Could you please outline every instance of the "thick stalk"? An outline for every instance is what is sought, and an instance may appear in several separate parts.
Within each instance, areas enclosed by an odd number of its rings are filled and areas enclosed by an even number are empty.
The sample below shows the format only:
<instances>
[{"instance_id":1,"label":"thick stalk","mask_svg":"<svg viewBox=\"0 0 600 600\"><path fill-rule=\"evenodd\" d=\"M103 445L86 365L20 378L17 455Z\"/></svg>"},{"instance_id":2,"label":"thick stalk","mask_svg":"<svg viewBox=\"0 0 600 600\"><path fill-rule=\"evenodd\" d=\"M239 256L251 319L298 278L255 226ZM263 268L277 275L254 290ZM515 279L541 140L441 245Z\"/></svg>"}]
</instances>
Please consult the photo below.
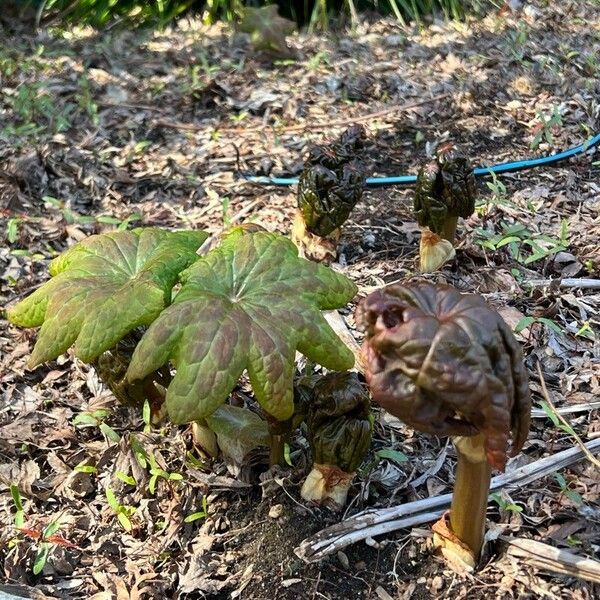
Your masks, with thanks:
<instances>
[{"instance_id":1,"label":"thick stalk","mask_svg":"<svg viewBox=\"0 0 600 600\"><path fill-rule=\"evenodd\" d=\"M312 261L327 264L331 263L336 257L337 251L337 242L341 233L339 228L335 230L327 237L321 237L310 232L307 227L302 213L298 208L292 224L291 235L292 240L299 250L299 255Z\"/></svg>"},{"instance_id":2,"label":"thick stalk","mask_svg":"<svg viewBox=\"0 0 600 600\"><path fill-rule=\"evenodd\" d=\"M333 510L341 510L346 504L347 496L356 472L347 473L335 465L331 465L314 463L312 469L308 475L301 489L301 497L306 500L316 502L320 504L326 502Z\"/></svg>"},{"instance_id":3,"label":"thick stalk","mask_svg":"<svg viewBox=\"0 0 600 600\"><path fill-rule=\"evenodd\" d=\"M458 217L449 216L445 219L441 233L441 237L447 240L452 243L454 243L458 221Z\"/></svg>"},{"instance_id":4,"label":"thick stalk","mask_svg":"<svg viewBox=\"0 0 600 600\"><path fill-rule=\"evenodd\" d=\"M217 457L219 452L219 448L216 435L208 425L205 419L201 419L192 423L192 433L195 445L199 446L206 454L213 458Z\"/></svg>"},{"instance_id":5,"label":"thick stalk","mask_svg":"<svg viewBox=\"0 0 600 600\"><path fill-rule=\"evenodd\" d=\"M453 439L458 458L455 482L451 503L450 522L452 530L457 537L473 551L476 561L479 556L483 543L488 499L491 477L491 469L486 459L483 434L471 437L458 437Z\"/></svg>"},{"instance_id":6,"label":"thick stalk","mask_svg":"<svg viewBox=\"0 0 600 600\"><path fill-rule=\"evenodd\" d=\"M278 465L283 467L285 466L284 447L286 436L272 433L270 433L270 466Z\"/></svg>"},{"instance_id":7,"label":"thick stalk","mask_svg":"<svg viewBox=\"0 0 600 600\"><path fill-rule=\"evenodd\" d=\"M429 228L423 228L420 243L420 268L421 272L426 273L434 272L455 256L455 251L452 243L429 230Z\"/></svg>"},{"instance_id":8,"label":"thick stalk","mask_svg":"<svg viewBox=\"0 0 600 600\"><path fill-rule=\"evenodd\" d=\"M270 437L270 466L278 465L285 468L284 446L289 440L291 429L292 419L288 419L287 421L279 421L267 414L265 417Z\"/></svg>"}]
</instances>

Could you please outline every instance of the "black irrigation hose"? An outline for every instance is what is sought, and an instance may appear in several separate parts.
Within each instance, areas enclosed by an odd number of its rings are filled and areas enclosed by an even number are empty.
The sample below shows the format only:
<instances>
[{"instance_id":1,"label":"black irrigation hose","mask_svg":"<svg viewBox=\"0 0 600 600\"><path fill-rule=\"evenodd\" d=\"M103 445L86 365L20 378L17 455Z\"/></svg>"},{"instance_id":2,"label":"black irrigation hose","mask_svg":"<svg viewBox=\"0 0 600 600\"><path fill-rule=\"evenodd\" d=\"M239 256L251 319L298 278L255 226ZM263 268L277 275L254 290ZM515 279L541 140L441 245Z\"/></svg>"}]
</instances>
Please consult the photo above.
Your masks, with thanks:
<instances>
[{"instance_id":1,"label":"black irrigation hose","mask_svg":"<svg viewBox=\"0 0 600 600\"><path fill-rule=\"evenodd\" d=\"M474 174L478 177L488 176L492 174L497 174L522 170L553 164L584 153L590 149L600 144L600 132L590 139L583 143L558 153L548 156L501 163L485 167L478 167L474 169ZM367 186L413 185L416 181L416 175L401 175L399 176L368 177L366 181ZM290 186L298 183L298 178L274 178L259 176L244 175L245 179L254 183L265 185Z\"/></svg>"}]
</instances>

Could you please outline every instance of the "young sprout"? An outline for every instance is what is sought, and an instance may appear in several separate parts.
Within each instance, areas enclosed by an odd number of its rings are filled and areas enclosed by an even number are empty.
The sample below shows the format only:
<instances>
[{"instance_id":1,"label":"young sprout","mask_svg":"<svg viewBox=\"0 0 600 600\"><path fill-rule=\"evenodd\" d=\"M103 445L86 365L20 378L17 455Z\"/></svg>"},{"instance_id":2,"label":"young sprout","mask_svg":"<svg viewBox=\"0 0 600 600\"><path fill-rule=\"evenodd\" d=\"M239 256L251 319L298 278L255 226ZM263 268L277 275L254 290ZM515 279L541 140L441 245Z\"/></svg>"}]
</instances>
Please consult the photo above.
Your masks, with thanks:
<instances>
[{"instance_id":1,"label":"young sprout","mask_svg":"<svg viewBox=\"0 0 600 600\"><path fill-rule=\"evenodd\" d=\"M304 499L321 503L326 501L333 509L340 509L345 505L349 489L356 472L368 450L372 435L372 420L369 393L354 372L339 372L328 374L320 378L309 393L310 399L307 406L306 420L308 431L309 442L313 458L313 467L302 487L301 494Z\"/></svg>"},{"instance_id":2,"label":"young sprout","mask_svg":"<svg viewBox=\"0 0 600 600\"><path fill-rule=\"evenodd\" d=\"M423 231L420 246L420 271L431 272L436 270L455 255L453 245L459 216L466 218L474 212L476 195L475 177L469 160L464 156L450 143L439 147L436 159L422 167L418 172L414 201L415 216Z\"/></svg>"},{"instance_id":3,"label":"young sprout","mask_svg":"<svg viewBox=\"0 0 600 600\"><path fill-rule=\"evenodd\" d=\"M355 159L357 151L362 147L366 134L362 125L354 125L345 131L336 142L327 147L316 145L312 146L298 185L298 208L292 229L292 239L307 258L321 262L326 262L335 258L337 241L340 235L340 229L361 197L365 180L359 161Z\"/></svg>"},{"instance_id":4,"label":"young sprout","mask_svg":"<svg viewBox=\"0 0 600 600\"><path fill-rule=\"evenodd\" d=\"M403 285L395 284L374 292L362 301L357 311L357 319L366 332L363 350L367 367L366 375L374 401L418 431L442 436L452 436L458 459L449 527L445 527L446 538L457 537L468 552L472 566L480 555L483 539L491 469L504 470L507 459L508 444L512 434L511 457L519 452L527 438L531 406L527 376L520 348L511 331L502 318L477 295L460 293L452 287L421 282L411 282ZM445 539L442 544L452 552L452 543Z\"/></svg>"}]
</instances>

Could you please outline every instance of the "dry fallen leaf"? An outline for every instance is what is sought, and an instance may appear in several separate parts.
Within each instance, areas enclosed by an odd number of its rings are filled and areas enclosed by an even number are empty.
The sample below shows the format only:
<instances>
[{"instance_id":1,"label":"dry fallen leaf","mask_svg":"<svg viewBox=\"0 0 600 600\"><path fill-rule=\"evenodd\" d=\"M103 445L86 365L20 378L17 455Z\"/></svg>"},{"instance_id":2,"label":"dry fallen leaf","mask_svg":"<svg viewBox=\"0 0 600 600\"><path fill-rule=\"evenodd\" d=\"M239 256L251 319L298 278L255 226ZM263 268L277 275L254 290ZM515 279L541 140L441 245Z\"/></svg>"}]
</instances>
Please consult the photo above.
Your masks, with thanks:
<instances>
[{"instance_id":1,"label":"dry fallen leaf","mask_svg":"<svg viewBox=\"0 0 600 600\"><path fill-rule=\"evenodd\" d=\"M265 51L280 57L290 57L292 54L286 43L286 36L292 33L296 28L296 24L282 17L278 13L278 8L277 4L270 5L258 8L248 6L244 7L242 19L238 25L238 29L243 32L250 34L251 41L256 50Z\"/></svg>"}]
</instances>

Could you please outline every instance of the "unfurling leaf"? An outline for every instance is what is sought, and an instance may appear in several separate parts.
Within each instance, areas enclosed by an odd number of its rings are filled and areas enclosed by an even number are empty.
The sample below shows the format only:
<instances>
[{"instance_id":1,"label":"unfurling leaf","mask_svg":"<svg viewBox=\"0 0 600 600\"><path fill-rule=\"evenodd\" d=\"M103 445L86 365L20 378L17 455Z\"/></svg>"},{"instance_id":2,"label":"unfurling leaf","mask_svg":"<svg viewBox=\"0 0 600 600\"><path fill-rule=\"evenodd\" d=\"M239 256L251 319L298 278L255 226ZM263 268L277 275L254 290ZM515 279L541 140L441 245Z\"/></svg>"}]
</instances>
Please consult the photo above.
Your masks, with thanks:
<instances>
[{"instance_id":1,"label":"unfurling leaf","mask_svg":"<svg viewBox=\"0 0 600 600\"><path fill-rule=\"evenodd\" d=\"M518 452L527 438L531 406L527 375L520 348L510 329L496 311L487 306L482 297L472 294L461 294L453 287L422 282L411 282L404 285L395 284L374 292L362 301L357 310L357 320L367 332L363 350L368 365L366 375L374 400L415 429L436 435L465 436L483 434L488 464L503 471L507 458L508 442L512 431L512 456Z\"/></svg>"},{"instance_id":2,"label":"unfurling leaf","mask_svg":"<svg viewBox=\"0 0 600 600\"><path fill-rule=\"evenodd\" d=\"M452 227L450 220L460 217L467 218L475 211L476 190L475 179L472 167L468 159L460 154L452 145L446 145L441 147L435 160L425 165L418 171L414 202L415 217L420 226L429 228L431 232L441 236L452 242L454 237L455 221Z\"/></svg>"},{"instance_id":3,"label":"unfurling leaf","mask_svg":"<svg viewBox=\"0 0 600 600\"><path fill-rule=\"evenodd\" d=\"M318 379L315 383L305 384L299 387L308 398L306 419L309 442L313 459L313 467L302 486L301 495L305 500L328 504L331 508L340 509L345 505L348 492L356 471L368 450L372 435L372 417L370 411L369 394L356 373L344 372L340 373L330 373Z\"/></svg>"},{"instance_id":4,"label":"unfurling leaf","mask_svg":"<svg viewBox=\"0 0 600 600\"><path fill-rule=\"evenodd\" d=\"M307 422L311 451L314 463L333 465L348 473L355 472L360 465L370 445L372 429L369 394L355 372L343 372L341 373L330 373L320 378L313 388L311 402L308 403Z\"/></svg>"},{"instance_id":5,"label":"unfurling leaf","mask_svg":"<svg viewBox=\"0 0 600 600\"><path fill-rule=\"evenodd\" d=\"M73 343L75 353L82 361L90 362L115 344L136 327L149 325L170 302L172 287L176 283L178 274L198 258L196 251L207 237L206 233L197 231L173 232L151 228L142 230L120 231L91 236L64 252L50 264L51 279L27 298L8 310L8 321L27 328L41 325L38 339L29 361L30 368L64 353Z\"/></svg>"},{"instance_id":6,"label":"unfurling leaf","mask_svg":"<svg viewBox=\"0 0 600 600\"><path fill-rule=\"evenodd\" d=\"M356 158L357 150L362 147L365 137L365 130L361 125L354 125L344 132L338 141L326 147L317 145L311 147L308 160L300 177L298 188L298 205L309 233L322 237L329 236L347 220L353 208L361 198L365 180L360 164Z\"/></svg>"},{"instance_id":7,"label":"unfurling leaf","mask_svg":"<svg viewBox=\"0 0 600 600\"><path fill-rule=\"evenodd\" d=\"M329 326L320 311L344 306L356 293L357 287L344 276L325 267L299 258L297 249L286 237L266 232L255 232L228 236L214 249L181 274L183 285L173 302L150 327L136 348L127 375L129 382L141 379L169 361L173 362L177 372L167 390L166 405L170 417L176 424L197 420L210 416L227 398L243 371L247 369L256 398L266 412L279 420L287 420L294 410L292 387L295 354L297 350L312 360L332 369L346 369L352 366L354 357Z\"/></svg>"}]
</instances>

